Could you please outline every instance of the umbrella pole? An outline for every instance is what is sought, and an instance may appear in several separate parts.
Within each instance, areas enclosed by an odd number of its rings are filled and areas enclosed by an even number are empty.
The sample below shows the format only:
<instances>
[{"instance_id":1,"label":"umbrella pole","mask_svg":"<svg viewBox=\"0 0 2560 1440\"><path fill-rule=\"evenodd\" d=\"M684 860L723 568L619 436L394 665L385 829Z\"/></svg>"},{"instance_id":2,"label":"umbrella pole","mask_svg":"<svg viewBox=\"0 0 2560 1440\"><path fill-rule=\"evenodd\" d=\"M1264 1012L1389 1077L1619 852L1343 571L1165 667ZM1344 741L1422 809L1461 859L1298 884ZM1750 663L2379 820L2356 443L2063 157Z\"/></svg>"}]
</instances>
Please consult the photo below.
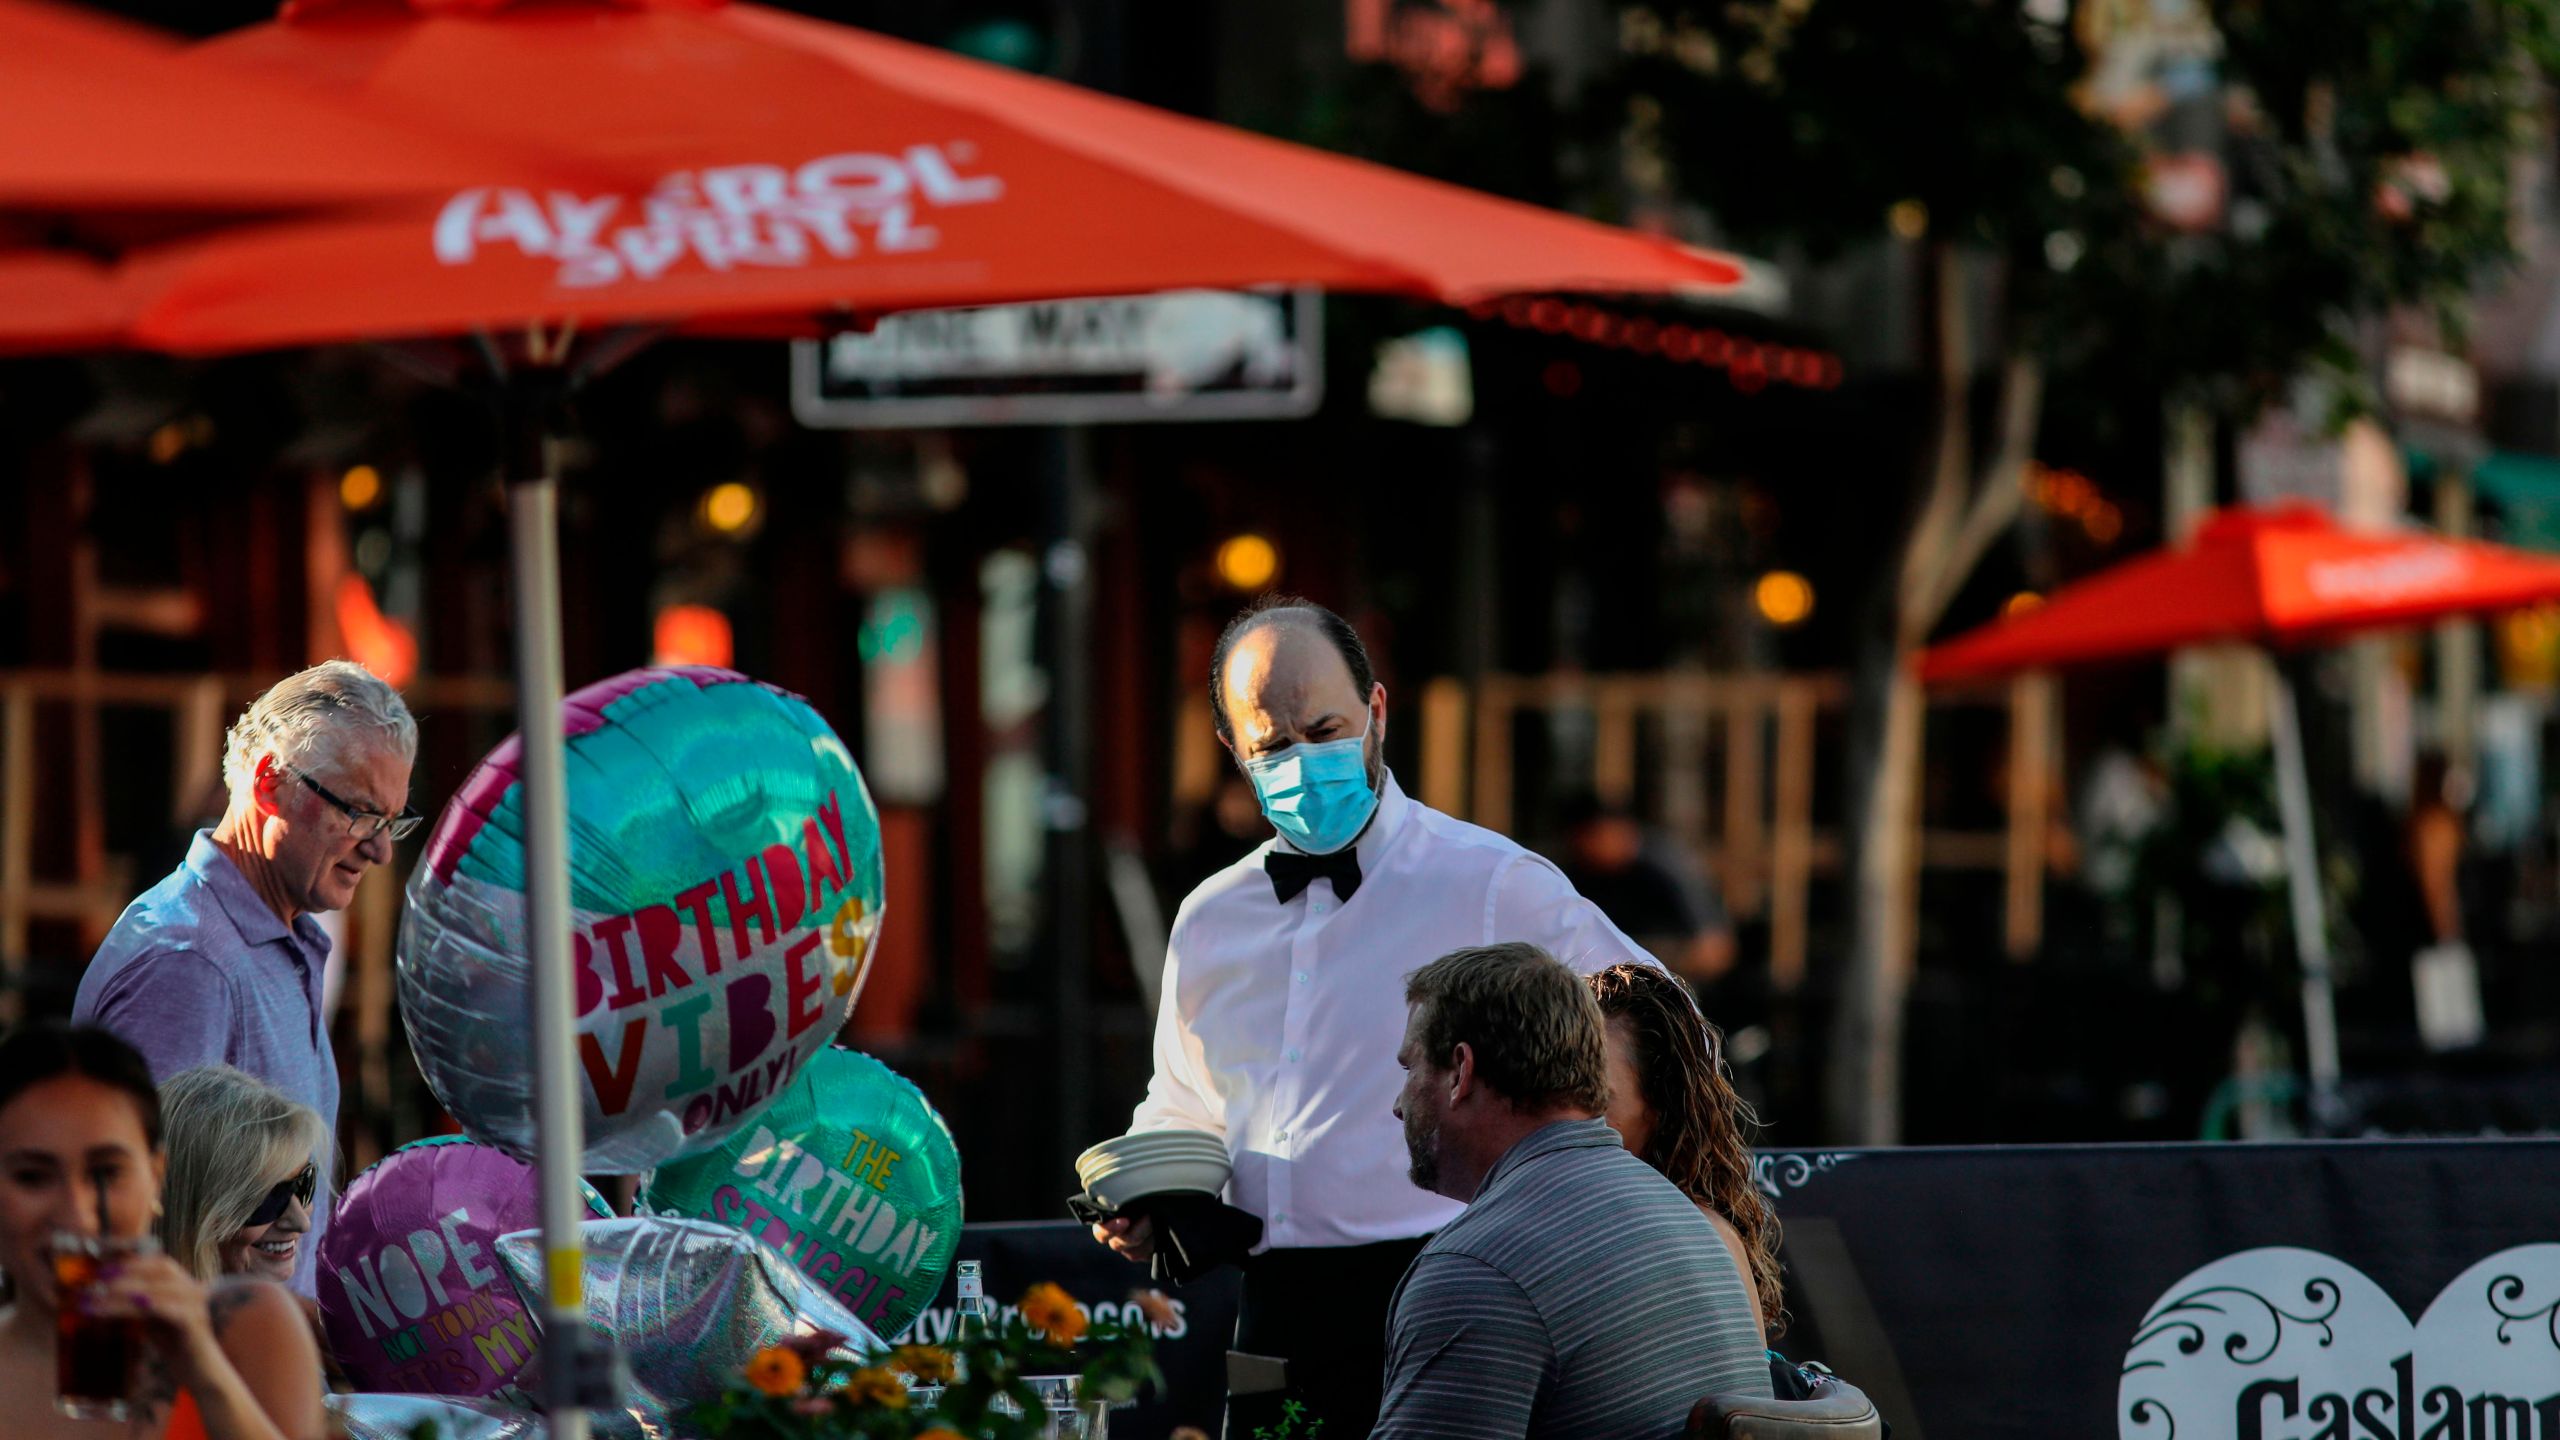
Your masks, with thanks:
<instances>
[{"instance_id":1,"label":"umbrella pole","mask_svg":"<svg viewBox=\"0 0 2560 1440\"><path fill-rule=\"evenodd\" d=\"M583 1115L575 1052L575 1002L571 970L564 748L560 716L564 683L558 570L556 477L538 397L525 393L528 380L511 376L505 398L524 830L529 951L534 981L532 1025L537 1153L545 1279L541 1400L551 1440L586 1440L589 1418L578 1402L585 1361L581 1178Z\"/></svg>"},{"instance_id":2,"label":"umbrella pole","mask_svg":"<svg viewBox=\"0 0 2560 1440\"><path fill-rule=\"evenodd\" d=\"M2329 949L2321 895L2299 715L2292 686L2280 662L2275 664L2272 737L2292 921L2300 970L2311 1118L2315 1132L2326 1133L2337 1116L2340 1072Z\"/></svg>"}]
</instances>

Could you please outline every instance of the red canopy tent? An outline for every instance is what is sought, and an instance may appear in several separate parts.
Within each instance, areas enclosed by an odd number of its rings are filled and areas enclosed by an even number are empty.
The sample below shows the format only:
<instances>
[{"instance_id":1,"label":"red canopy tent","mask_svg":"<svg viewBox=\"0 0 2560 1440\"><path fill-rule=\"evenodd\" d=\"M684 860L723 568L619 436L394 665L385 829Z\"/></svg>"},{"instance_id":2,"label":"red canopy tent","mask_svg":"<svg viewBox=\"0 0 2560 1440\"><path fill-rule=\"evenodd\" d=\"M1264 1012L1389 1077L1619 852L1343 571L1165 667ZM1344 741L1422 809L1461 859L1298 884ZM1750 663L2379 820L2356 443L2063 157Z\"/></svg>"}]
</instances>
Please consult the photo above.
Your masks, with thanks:
<instances>
[{"instance_id":1,"label":"red canopy tent","mask_svg":"<svg viewBox=\"0 0 2560 1440\"><path fill-rule=\"evenodd\" d=\"M1934 646L1919 659L1922 679L1935 682L2151 655L2194 645L2238 642L2282 650L2329 641L2352 633L2560 601L2560 559L2496 545L2407 533L2347 532L2314 507L2294 506L2275 510L2228 509L2209 516L2187 543L2133 559L2057 591L2041 606ZM2272 731L2297 953L2303 974L2306 1045L2316 1119L2333 1105L2339 1072L2328 950L2297 709L2289 686L2278 672Z\"/></svg>"}]
</instances>

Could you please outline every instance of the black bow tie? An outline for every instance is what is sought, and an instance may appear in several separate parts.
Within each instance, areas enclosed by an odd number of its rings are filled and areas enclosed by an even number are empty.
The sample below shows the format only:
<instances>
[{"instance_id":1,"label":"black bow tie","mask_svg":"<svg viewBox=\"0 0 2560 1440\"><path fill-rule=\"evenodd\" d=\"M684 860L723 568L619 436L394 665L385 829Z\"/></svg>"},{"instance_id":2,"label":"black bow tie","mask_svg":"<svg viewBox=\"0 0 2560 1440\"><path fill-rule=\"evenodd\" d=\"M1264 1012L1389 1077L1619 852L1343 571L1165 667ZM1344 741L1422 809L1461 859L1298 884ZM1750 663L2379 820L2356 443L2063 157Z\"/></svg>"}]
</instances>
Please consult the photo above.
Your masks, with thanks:
<instances>
[{"instance_id":1,"label":"black bow tie","mask_svg":"<svg viewBox=\"0 0 2560 1440\"><path fill-rule=\"evenodd\" d=\"M1265 866L1278 901L1284 904L1298 896L1319 876L1330 880L1337 899L1348 902L1360 885L1361 875L1355 848L1347 848L1327 855L1308 855L1274 849L1266 858Z\"/></svg>"}]
</instances>

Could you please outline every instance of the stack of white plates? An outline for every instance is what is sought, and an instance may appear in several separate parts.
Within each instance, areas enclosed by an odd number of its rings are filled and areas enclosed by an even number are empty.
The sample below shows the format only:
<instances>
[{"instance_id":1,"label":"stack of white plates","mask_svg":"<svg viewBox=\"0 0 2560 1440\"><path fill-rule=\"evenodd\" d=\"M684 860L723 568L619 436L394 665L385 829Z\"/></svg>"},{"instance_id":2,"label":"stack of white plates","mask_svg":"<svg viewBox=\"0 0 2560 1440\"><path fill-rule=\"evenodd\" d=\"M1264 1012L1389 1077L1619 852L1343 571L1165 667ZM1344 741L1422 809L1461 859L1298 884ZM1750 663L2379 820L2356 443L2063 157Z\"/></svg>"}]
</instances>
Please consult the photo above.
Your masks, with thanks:
<instances>
[{"instance_id":1,"label":"stack of white plates","mask_svg":"<svg viewBox=\"0 0 2560 1440\"><path fill-rule=\"evenodd\" d=\"M1223 1139L1202 1132L1185 1130L1139 1131L1094 1145L1076 1160L1077 1177L1091 1200L1115 1209L1147 1196L1176 1192L1220 1194L1231 1175L1231 1166Z\"/></svg>"}]
</instances>

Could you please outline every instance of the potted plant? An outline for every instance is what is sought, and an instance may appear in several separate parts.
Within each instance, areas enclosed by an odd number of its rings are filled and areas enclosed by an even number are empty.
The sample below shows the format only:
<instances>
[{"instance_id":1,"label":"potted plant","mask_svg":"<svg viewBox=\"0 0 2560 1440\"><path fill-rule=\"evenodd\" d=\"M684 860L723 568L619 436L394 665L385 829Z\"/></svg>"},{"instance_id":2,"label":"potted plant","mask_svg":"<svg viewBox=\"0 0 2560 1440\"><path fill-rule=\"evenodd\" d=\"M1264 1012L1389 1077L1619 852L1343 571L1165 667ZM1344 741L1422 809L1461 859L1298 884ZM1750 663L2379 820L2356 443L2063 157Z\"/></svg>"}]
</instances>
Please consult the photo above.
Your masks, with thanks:
<instances>
[{"instance_id":1,"label":"potted plant","mask_svg":"<svg viewBox=\"0 0 2560 1440\"><path fill-rule=\"evenodd\" d=\"M1155 1328L1174 1324L1173 1304L1157 1291L1132 1295L1138 1321L1094 1320L1060 1286L1036 1284L985 1332L943 1345L900 1345L869 1357L850 1359L842 1349L846 1337L829 1331L799 1336L757 1352L726 1392L690 1411L690 1427L708 1440L1103 1440L1109 1408L1164 1383L1153 1353Z\"/></svg>"}]
</instances>

